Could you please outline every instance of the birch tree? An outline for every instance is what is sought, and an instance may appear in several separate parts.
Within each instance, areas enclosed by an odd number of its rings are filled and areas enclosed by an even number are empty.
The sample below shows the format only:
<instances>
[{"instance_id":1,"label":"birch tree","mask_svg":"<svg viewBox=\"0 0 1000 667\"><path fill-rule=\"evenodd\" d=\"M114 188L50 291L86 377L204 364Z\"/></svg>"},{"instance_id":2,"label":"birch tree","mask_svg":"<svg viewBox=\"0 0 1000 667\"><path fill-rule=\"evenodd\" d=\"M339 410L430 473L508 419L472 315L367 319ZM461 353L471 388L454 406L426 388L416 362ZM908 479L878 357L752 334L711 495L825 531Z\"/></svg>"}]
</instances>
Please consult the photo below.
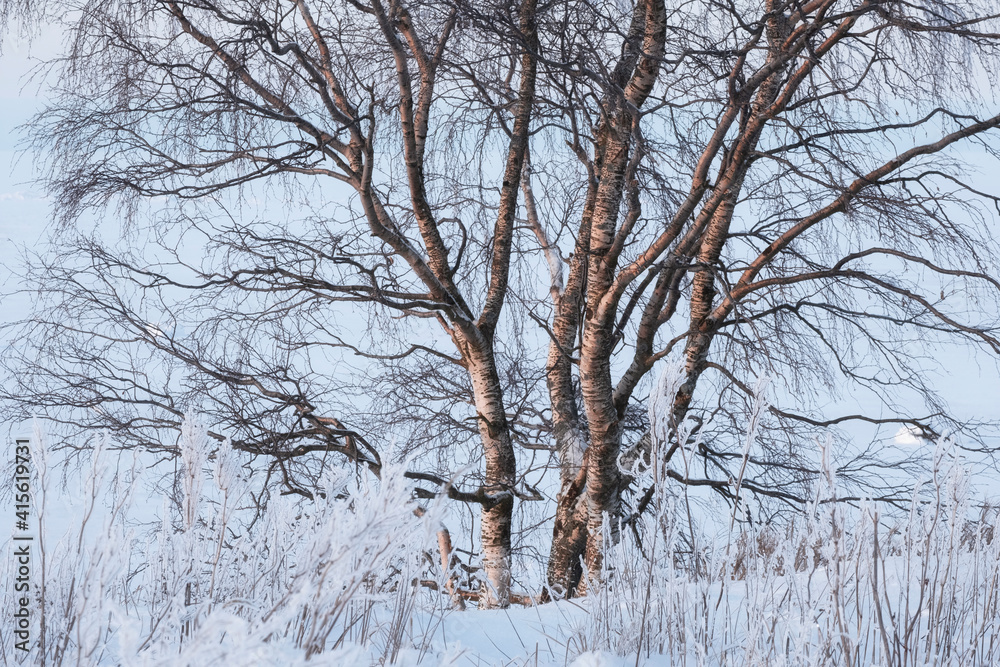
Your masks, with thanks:
<instances>
[{"instance_id":1,"label":"birch tree","mask_svg":"<svg viewBox=\"0 0 1000 667\"><path fill-rule=\"evenodd\" d=\"M92 275L98 282L116 276L150 295L166 286L190 293L194 301L215 302L249 328L291 317L321 322L338 303L366 303L381 312L434 320L453 344L449 355L415 340L401 354L429 354L466 372L485 463L480 489L461 495L482 505L483 606L505 606L509 599L511 510L516 481L515 458L494 351L494 338L507 296L515 216L535 92L537 37L535 2L475 5L334 2L165 2L64 3L72 49L59 75L58 102L35 123L35 137L52 151L50 182L58 218L68 225L86 211L115 202L126 216L134 216L145 200L204 203L264 181L306 179L321 197L332 190L322 181L345 185L350 194L349 212L312 233L247 223L220 207L207 214L181 205L158 224L196 229L204 215L233 215L231 227L201 226L223 259L213 270L195 266L178 254L174 273L91 242L85 252L100 268ZM215 350L209 340L185 340L147 321L113 284L77 286L91 307L204 378L201 389L241 395L230 424L251 421L239 446L281 461L315 451L338 452L377 473L381 465L378 449L322 407L323 400L285 359ZM512 100L499 114L500 129L476 128L457 142L502 141L501 166L478 174L499 192L478 204L474 216L492 216L471 241L461 219L449 215L459 198L442 191L432 171L430 135L453 114L476 113L478 79L505 86ZM168 389L158 393L140 383L113 386L128 369L78 375L76 404L101 409L104 420L114 421L102 403L145 403L162 408L155 426L176 424L182 410ZM382 349L359 350L339 337L315 341L286 337L277 346L344 346L377 358ZM76 311L69 322L38 318L39 327L74 327L86 314ZM219 313L205 318L204 336L219 334ZM232 299L248 304L258 294L269 295L243 311ZM141 426L125 417L119 430ZM261 344L250 335L241 344Z\"/></svg>"},{"instance_id":2,"label":"birch tree","mask_svg":"<svg viewBox=\"0 0 1000 667\"><path fill-rule=\"evenodd\" d=\"M685 378L670 401L674 437L664 456L669 463L693 430L706 475L696 479L674 462L670 474L681 483L709 486L729 496L740 448L726 443L725 427L747 417L755 374L775 373L793 394L860 384L891 406L893 392L905 388L926 403L929 416L909 411L824 415L801 406L770 408L776 423L770 451L753 462L762 475L745 481L751 492L801 503L789 482L816 473L796 455L808 431L851 421L903 424L931 437L937 428L956 428L913 357L920 356L918 337L954 337L997 353L995 306L968 318L965 298L996 304L995 194L976 187L952 148L971 142L990 157L1000 110L987 82L997 51L997 8L991 4L868 2L660 3L634 2L630 15L595 14L578 33L571 28L556 59L576 65L563 71L561 109L566 144L581 165L572 252L551 272L548 385L562 478L549 570L549 585L564 594L601 577L603 536L644 506L622 508L623 425L639 384L659 360L681 359ZM559 243L526 181L526 211L546 253L553 254ZM594 51L590 25L613 34L615 24L629 27L619 39L620 53ZM568 163L549 156L550 170L565 180ZM581 582L580 557L589 576Z\"/></svg>"}]
</instances>

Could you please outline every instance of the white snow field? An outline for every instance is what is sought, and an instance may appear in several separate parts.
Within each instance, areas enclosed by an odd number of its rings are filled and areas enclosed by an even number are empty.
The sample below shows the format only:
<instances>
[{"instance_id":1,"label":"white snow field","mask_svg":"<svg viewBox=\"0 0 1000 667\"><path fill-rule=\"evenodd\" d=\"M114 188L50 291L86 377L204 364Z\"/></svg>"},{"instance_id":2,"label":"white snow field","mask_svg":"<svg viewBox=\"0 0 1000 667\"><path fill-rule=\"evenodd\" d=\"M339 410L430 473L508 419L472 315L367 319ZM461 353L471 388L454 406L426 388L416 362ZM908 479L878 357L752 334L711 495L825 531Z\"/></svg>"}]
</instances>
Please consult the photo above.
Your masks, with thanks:
<instances>
[{"instance_id":1,"label":"white snow field","mask_svg":"<svg viewBox=\"0 0 1000 667\"><path fill-rule=\"evenodd\" d=\"M32 438L37 547L34 569L40 600L32 602L31 652L16 651L9 612L16 603L13 587L4 586L5 617L0 627L0 663L9 664L84 665L556 665L582 667L638 665L986 665L999 664L1000 540L993 540L994 515L969 503L967 472L949 443L936 448L927 482L914 490L913 510L889 516L873 504L826 503L837 494L837 478L831 469L806 516L781 529L735 523L711 540L687 524L684 498L661 494L637 525L642 547L630 536L611 548L603 581L585 598L492 611L453 609L436 545L444 508L432 503L418 518L410 486L397 470L388 470L379 483L346 474L325 479L325 496L310 502L290 496L273 497L265 510L257 512L258 480L248 476L243 455L209 438L196 418L188 417L182 438L183 464L169 470L151 465L148 454L114 451L110 440L96 441L90 462L66 466L47 448L40 428ZM7 557L0 576L11 582L13 560Z\"/></svg>"}]
</instances>

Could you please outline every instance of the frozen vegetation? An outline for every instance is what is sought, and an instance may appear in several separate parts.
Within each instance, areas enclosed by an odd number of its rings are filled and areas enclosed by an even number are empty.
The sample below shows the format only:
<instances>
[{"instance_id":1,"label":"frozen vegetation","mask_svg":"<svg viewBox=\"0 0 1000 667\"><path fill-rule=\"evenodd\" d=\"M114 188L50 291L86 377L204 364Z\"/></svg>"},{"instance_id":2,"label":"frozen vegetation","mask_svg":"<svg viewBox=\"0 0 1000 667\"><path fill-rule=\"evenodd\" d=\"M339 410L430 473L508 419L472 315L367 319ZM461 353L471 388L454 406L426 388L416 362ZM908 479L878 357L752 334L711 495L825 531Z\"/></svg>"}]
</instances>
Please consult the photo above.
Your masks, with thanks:
<instances>
[{"instance_id":1,"label":"frozen vegetation","mask_svg":"<svg viewBox=\"0 0 1000 667\"><path fill-rule=\"evenodd\" d=\"M914 489L911 510L894 513L872 503L837 503L837 479L830 465L806 513L779 526L733 521L712 539L690 523L686 498L663 490L606 555L603 580L586 597L540 605L516 605L507 610L459 610L446 592L454 578L475 575L442 570L437 538L445 508L435 501L417 503L400 469L387 469L379 482L348 472L329 475L315 500L276 495L260 509L260 489L241 454L209 437L196 418L188 417L181 439L182 460L165 480L149 454L115 451L110 439L98 439L86 466L57 466L39 430L32 441L38 523L44 564L37 563L32 662L50 665L388 665L868 665L987 665L1000 663L997 626L1000 593L1000 540L993 540L993 515L969 502L968 476L952 445L943 441L934 453L926 482ZM12 649L11 622L0 625L3 663L24 662ZM639 472L649 484L662 485L663 471L654 466ZM5 587L4 609L12 609L12 588Z\"/></svg>"}]
</instances>

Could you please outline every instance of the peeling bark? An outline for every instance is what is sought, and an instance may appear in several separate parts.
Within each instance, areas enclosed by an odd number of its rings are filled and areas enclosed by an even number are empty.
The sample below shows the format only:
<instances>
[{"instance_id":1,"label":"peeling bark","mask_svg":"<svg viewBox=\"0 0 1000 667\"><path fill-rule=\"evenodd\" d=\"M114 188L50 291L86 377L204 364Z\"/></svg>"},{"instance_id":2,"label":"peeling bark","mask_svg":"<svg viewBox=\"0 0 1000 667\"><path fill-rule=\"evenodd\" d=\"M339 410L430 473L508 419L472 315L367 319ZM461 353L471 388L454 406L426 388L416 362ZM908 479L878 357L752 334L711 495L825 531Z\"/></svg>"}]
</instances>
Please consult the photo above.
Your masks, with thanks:
<instances>
[{"instance_id":1,"label":"peeling bark","mask_svg":"<svg viewBox=\"0 0 1000 667\"><path fill-rule=\"evenodd\" d=\"M577 591L582 575L582 561L587 541L587 509L583 492L586 482L587 469L581 466L575 479L569 481L563 485L558 500L551 548L547 571L548 585L541 597L542 601L547 601L553 598L572 597Z\"/></svg>"},{"instance_id":2,"label":"peeling bark","mask_svg":"<svg viewBox=\"0 0 1000 667\"><path fill-rule=\"evenodd\" d=\"M485 471L484 490L489 496L501 496L498 503L483 506L481 518L482 566L486 578L480 594L480 605L486 608L510 606L511 560L511 534L513 499L512 491L516 482L516 463L503 401L503 391L497 372L491 347L486 349L472 348L469 355L469 372L472 380L480 435L483 444L485 457Z\"/></svg>"},{"instance_id":3,"label":"peeling bark","mask_svg":"<svg viewBox=\"0 0 1000 667\"><path fill-rule=\"evenodd\" d=\"M648 0L637 5L636 14L642 13L642 55L635 59L622 93L626 105L612 95L607 104L603 126L603 148L591 230L585 321L581 345L580 378L590 437L586 461L586 487L587 537L584 560L589 578L581 581L580 591L585 590L585 581L599 581L604 550L603 527L607 521L612 539L616 539L620 500L621 482L617 459L621 444L621 413L615 403L610 361L615 343L615 316L620 295L612 291L621 244L618 240L618 219L625 189L638 158L636 140L638 118L633 109L640 108L651 92L658 73L666 37L666 11L662 0ZM630 205L637 207L637 201L629 201Z\"/></svg>"}]
</instances>

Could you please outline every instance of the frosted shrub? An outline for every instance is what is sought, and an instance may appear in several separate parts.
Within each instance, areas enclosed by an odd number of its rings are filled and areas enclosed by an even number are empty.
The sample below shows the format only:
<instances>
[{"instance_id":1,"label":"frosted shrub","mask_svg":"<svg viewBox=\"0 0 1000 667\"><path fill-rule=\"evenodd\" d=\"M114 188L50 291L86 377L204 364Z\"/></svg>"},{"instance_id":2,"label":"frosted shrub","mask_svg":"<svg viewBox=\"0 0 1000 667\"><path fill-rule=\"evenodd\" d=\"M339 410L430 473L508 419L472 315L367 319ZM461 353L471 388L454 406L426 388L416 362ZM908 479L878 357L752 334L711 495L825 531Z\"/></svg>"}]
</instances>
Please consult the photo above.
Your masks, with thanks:
<instances>
[{"instance_id":1,"label":"frosted shrub","mask_svg":"<svg viewBox=\"0 0 1000 667\"><path fill-rule=\"evenodd\" d=\"M427 651L423 637L411 635L412 616L418 606L428 607L419 583L435 540L435 506L418 519L403 472L386 466L381 482L359 481L349 474L329 473L314 501L278 495L259 516L251 494L254 484L229 441L215 442L195 416L186 418L180 441L179 496L151 503L156 520L139 521L149 510L138 505L142 453L126 454L112 467L107 437L97 439L86 474L78 487L65 488L66 497L79 499L69 531L44 552L38 611L44 610L45 640L34 645L29 660L50 665L126 664L164 664L181 665L285 663L334 664L392 663L402 651ZM48 455L40 434L36 434L36 497L55 496ZM41 533L51 542L50 502L40 508Z\"/></svg>"},{"instance_id":2,"label":"frosted shrub","mask_svg":"<svg viewBox=\"0 0 1000 667\"><path fill-rule=\"evenodd\" d=\"M970 528L967 473L949 440L940 441L928 484L915 489L910 513L892 518L883 514L874 503L847 504L836 501L838 489L827 442L820 446L824 475L805 514L783 528L745 526L714 542L701 536L705 566L695 568L679 554L685 529L680 499L674 498L650 509L637 523L644 542L624 540L608 549L609 572L587 601L590 619L569 637L576 652L600 650L658 664L685 665L966 665L1000 665L1000 642L996 641L1000 616L1000 540L992 540L993 525Z\"/></svg>"}]
</instances>

